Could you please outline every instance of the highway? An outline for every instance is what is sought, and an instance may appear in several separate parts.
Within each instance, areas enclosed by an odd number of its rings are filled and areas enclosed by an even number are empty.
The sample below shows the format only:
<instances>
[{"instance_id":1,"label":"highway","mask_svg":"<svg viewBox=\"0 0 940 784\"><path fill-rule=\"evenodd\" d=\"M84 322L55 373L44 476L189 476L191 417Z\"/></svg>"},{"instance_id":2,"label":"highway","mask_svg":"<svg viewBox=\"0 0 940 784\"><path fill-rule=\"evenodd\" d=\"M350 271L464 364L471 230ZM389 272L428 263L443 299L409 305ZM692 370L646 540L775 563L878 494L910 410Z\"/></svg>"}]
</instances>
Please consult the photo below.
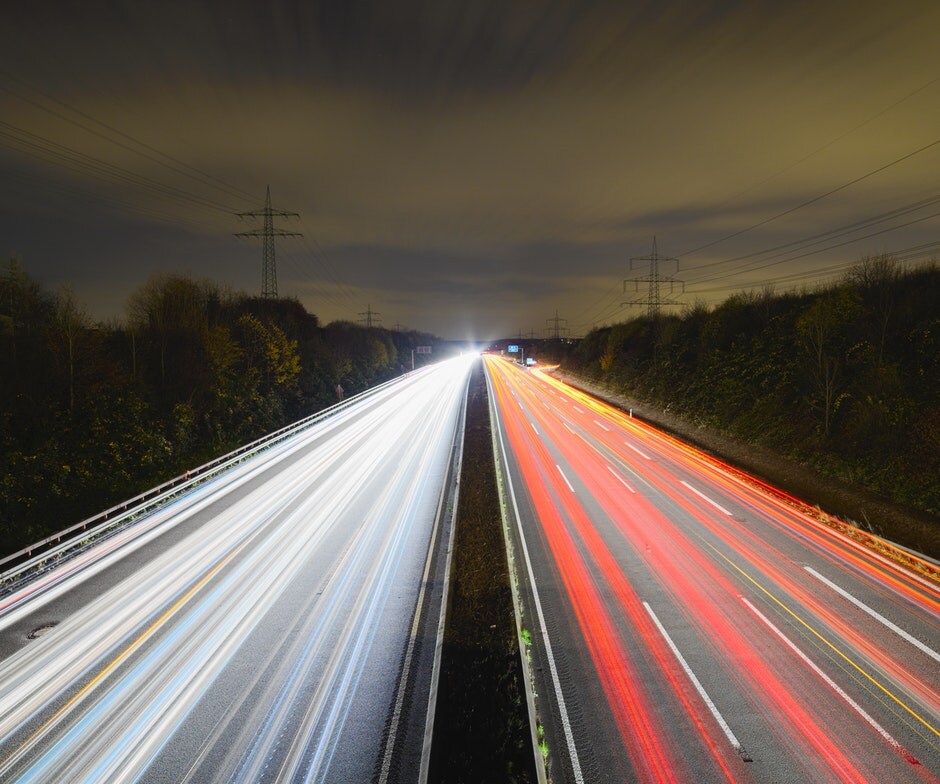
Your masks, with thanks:
<instances>
[{"instance_id":1,"label":"highway","mask_svg":"<svg viewBox=\"0 0 940 784\"><path fill-rule=\"evenodd\" d=\"M416 782L426 759L443 597L470 359L460 357L417 371L226 471L110 538L0 598L0 781L45 782Z\"/></svg>"},{"instance_id":2,"label":"highway","mask_svg":"<svg viewBox=\"0 0 940 784\"><path fill-rule=\"evenodd\" d=\"M940 575L935 565L913 558L911 570L833 530L791 498L547 375L489 355L486 359L509 542L519 598L548 775L552 782L936 782L940 776Z\"/></svg>"}]
</instances>

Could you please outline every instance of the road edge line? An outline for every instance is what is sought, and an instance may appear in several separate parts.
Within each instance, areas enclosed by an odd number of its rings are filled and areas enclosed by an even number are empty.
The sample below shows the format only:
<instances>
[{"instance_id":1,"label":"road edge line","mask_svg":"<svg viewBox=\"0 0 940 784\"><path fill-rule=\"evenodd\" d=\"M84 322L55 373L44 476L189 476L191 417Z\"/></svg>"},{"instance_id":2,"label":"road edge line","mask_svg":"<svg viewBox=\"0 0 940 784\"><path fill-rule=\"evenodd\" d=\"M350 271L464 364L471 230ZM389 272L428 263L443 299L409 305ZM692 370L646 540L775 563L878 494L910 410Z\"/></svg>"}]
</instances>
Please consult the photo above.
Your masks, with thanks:
<instances>
[{"instance_id":1,"label":"road edge line","mask_svg":"<svg viewBox=\"0 0 940 784\"><path fill-rule=\"evenodd\" d=\"M532 746L536 773L539 784L547 784L547 775L545 761L541 755L539 747L537 711L533 686L533 675L527 659L525 641L522 634L523 620L521 597L519 591L514 548L509 533L510 524L507 518L507 504L502 472L502 461L499 453L498 434L498 419L495 413L495 398L488 372L486 376L491 423L491 441L496 470L497 488L500 504L501 528L510 576L510 581L518 648L524 676L524 687L529 720L530 738Z\"/></svg>"},{"instance_id":2,"label":"road edge line","mask_svg":"<svg viewBox=\"0 0 940 784\"><path fill-rule=\"evenodd\" d=\"M439 684L444 635L449 593L453 550L463 457L463 448L465 435L468 394L472 371L468 371L463 396L463 404L455 432L453 447L456 460L452 460L450 481L446 483L440 500L440 510L443 509L447 486L452 482L454 487L453 502L449 528L447 533L446 554L440 612L437 631L428 700L428 706L419 772L418 784L426 784L428 778Z\"/></svg>"},{"instance_id":3,"label":"road edge line","mask_svg":"<svg viewBox=\"0 0 940 784\"><path fill-rule=\"evenodd\" d=\"M517 583L514 554L509 534L510 526L506 516L507 505L505 501L501 467L505 465L505 479L515 515L516 527L526 565L531 590L549 664L552 680L575 780L579 784L584 782L567 712L565 700L561 689L550 641L545 626L544 616L525 539L521 527L520 515L512 482L495 394L489 372L486 371L491 416L493 421L492 436L498 486L501 498L501 515L503 519L503 532L507 550L507 557L512 573L511 584L520 654L524 671L527 704L529 708L530 726L538 779L541 784L548 783L546 760L540 753L537 724L537 712L533 688L534 676L526 656L526 645L522 633L522 605Z\"/></svg>"},{"instance_id":4,"label":"road edge line","mask_svg":"<svg viewBox=\"0 0 940 784\"><path fill-rule=\"evenodd\" d=\"M391 724L385 737L377 781L381 784L386 784L391 771L391 763L395 753L398 728L409 683L411 666L420 628L424 622L422 610L429 582L431 567L438 549L437 539L441 528L445 501L449 496L452 485L454 500L446 544L446 552L440 614L435 645L435 650L429 687L428 706L419 771L418 781L422 784L427 782L430 757L431 738L437 697L445 615L447 603L453 545L454 521L456 514L466 415L467 393L470 377L468 372L461 410L457 418L451 444L448 468L441 490L434 519L434 527L429 544L415 611L404 656L404 662L393 706Z\"/></svg>"}]
</instances>

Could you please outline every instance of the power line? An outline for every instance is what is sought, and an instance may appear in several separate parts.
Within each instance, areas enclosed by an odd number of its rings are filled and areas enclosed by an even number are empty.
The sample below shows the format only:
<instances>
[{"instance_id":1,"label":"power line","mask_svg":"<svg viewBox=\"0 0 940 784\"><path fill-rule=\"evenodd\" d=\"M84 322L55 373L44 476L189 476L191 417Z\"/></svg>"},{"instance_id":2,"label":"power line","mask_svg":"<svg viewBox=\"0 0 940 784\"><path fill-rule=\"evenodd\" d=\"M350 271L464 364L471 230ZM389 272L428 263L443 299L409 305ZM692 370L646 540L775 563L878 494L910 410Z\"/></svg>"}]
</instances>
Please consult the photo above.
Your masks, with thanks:
<instances>
[{"instance_id":1,"label":"power line","mask_svg":"<svg viewBox=\"0 0 940 784\"><path fill-rule=\"evenodd\" d=\"M0 127L8 129L0 132L0 136L12 141L14 144L4 142L3 146L74 172L142 188L184 204L195 204L221 212L232 213L232 208L228 205L202 197L184 189L169 185L61 144L1 120Z\"/></svg>"},{"instance_id":2,"label":"power line","mask_svg":"<svg viewBox=\"0 0 940 784\"><path fill-rule=\"evenodd\" d=\"M615 298L619 300L622 293L622 286L617 284L599 297L592 304L585 307L578 311L576 315L580 317L584 314L590 312L600 312L609 307L611 301Z\"/></svg>"},{"instance_id":3,"label":"power line","mask_svg":"<svg viewBox=\"0 0 940 784\"><path fill-rule=\"evenodd\" d=\"M730 203L798 166L806 161L836 144L840 141L874 121L929 87L940 82L940 75L938 75L889 105L880 110L852 128L842 133L806 155L755 184L726 199L718 205L720 207ZM690 255L696 251L691 251L681 255Z\"/></svg>"},{"instance_id":4,"label":"power line","mask_svg":"<svg viewBox=\"0 0 940 784\"><path fill-rule=\"evenodd\" d=\"M763 220L718 239L704 244L683 253L683 257L691 255L765 225L817 202L913 157L939 144L940 138L919 148L837 187ZM713 266L727 262L714 262L705 266Z\"/></svg>"},{"instance_id":5,"label":"power line","mask_svg":"<svg viewBox=\"0 0 940 784\"><path fill-rule=\"evenodd\" d=\"M324 286L322 280L312 276L309 271L309 264L305 264L301 259L297 258L282 246L278 251L278 259L285 262L292 272L297 280L310 285L311 289L316 289L316 296L318 300L325 300L338 309L342 309L344 305L329 288Z\"/></svg>"},{"instance_id":6,"label":"power line","mask_svg":"<svg viewBox=\"0 0 940 784\"><path fill-rule=\"evenodd\" d=\"M781 283L805 284L822 279L830 279L835 275L849 270L857 265L858 261L846 261L837 263L820 268L811 273L805 272L791 273L763 279L759 285L764 286L770 286ZM905 263L934 256L940 251L940 240L886 252L885 255L900 263ZM720 286L714 286L696 290L695 294L725 293L730 291L753 290L757 285L753 283L743 283ZM593 328L598 323L614 313L610 313L589 325Z\"/></svg>"},{"instance_id":7,"label":"power line","mask_svg":"<svg viewBox=\"0 0 940 784\"><path fill-rule=\"evenodd\" d=\"M312 238L308 241L305 237L304 241L311 253L313 258L318 261L321 268L326 274L329 279L335 284L343 295L352 302L355 302L357 298L356 292L343 281L339 277L334 264L317 240L315 233L310 230L306 223L305 219L301 217L301 225L305 228L306 232Z\"/></svg>"},{"instance_id":8,"label":"power line","mask_svg":"<svg viewBox=\"0 0 940 784\"><path fill-rule=\"evenodd\" d=\"M800 246L807 248L831 239L849 235L868 227L896 218L915 213L923 209L940 203L940 195L935 195L916 202L833 229L766 249L745 254L719 262L722 264L750 259L789 248L797 251ZM714 273L698 282L737 274L737 272L729 273ZM693 277L701 270L713 266L719 266L718 262L706 265L702 265L689 273ZM910 224L904 224L885 230L887 231L903 227ZM861 236L858 240L865 239Z\"/></svg>"},{"instance_id":9,"label":"power line","mask_svg":"<svg viewBox=\"0 0 940 784\"><path fill-rule=\"evenodd\" d=\"M7 128L6 132L0 130L0 144L21 153L79 174L90 175L97 179L141 188L182 204L193 204L229 214L234 211L232 206L193 193L185 189L169 185L59 143L22 128L0 121L0 128ZM155 161L175 172L190 176L203 184L211 184L205 180L214 180L220 188L237 195L247 193L241 189L181 161L39 90L32 88L45 98L134 143L170 160L193 173L183 172L176 167ZM152 160L153 156L147 155L115 140L20 94L0 86L3 90L101 138ZM317 251L305 241L314 260L321 259L321 266L342 294L349 299L355 298L351 290L338 277L322 250ZM141 214L193 227L197 224L148 209L137 208L126 200L110 199L111 203L123 206ZM7 72L0 70L1 74L25 84ZM103 201L101 195L97 194L97 200Z\"/></svg>"},{"instance_id":10,"label":"power line","mask_svg":"<svg viewBox=\"0 0 940 784\"><path fill-rule=\"evenodd\" d=\"M623 306L619 303L612 308L609 308L591 322L586 322L580 325L579 333L589 331L601 322L605 322L616 314L622 310Z\"/></svg>"},{"instance_id":11,"label":"power line","mask_svg":"<svg viewBox=\"0 0 940 784\"><path fill-rule=\"evenodd\" d=\"M702 279L697 283L712 282L725 279L734 275L755 271L780 264L802 259L877 236L940 216L940 212L936 212L899 225L894 226L821 248L796 255L789 255L784 258L753 265L749 267L737 270L733 273L713 275Z\"/></svg>"},{"instance_id":12,"label":"power line","mask_svg":"<svg viewBox=\"0 0 940 784\"><path fill-rule=\"evenodd\" d=\"M693 276L705 268L724 265L773 252L797 245L804 245L804 247L840 236L846 236L865 227L913 212L926 206L931 206L937 201L935 196L920 202L844 227L815 235L809 238L779 245L772 248L702 265L691 272ZM920 153L940 143L939 139L912 152L825 193L746 228L688 251L682 255L690 255L718 244L812 204ZM730 201L769 181L775 177L831 146L940 80L939 76L932 79L915 90L793 164L725 202ZM591 327L615 314L620 308L605 306L601 306L600 314L582 325ZM911 223L905 224L816 251L821 252L906 226ZM655 307L650 301L656 297L655 284L651 283L648 297L646 301L648 311L652 312ZM750 268L721 276L714 276L696 282L719 279L755 269ZM635 300L627 304L643 304L639 301ZM933 217L928 216L915 222ZM603 295L597 302L604 301ZM656 277L652 272L650 278Z\"/></svg>"},{"instance_id":13,"label":"power line","mask_svg":"<svg viewBox=\"0 0 940 784\"><path fill-rule=\"evenodd\" d=\"M154 208L137 205L99 191L86 192L67 186L61 181L12 169L6 168L2 176L7 181L17 180L48 193L67 198L62 206L70 213L77 215L81 212L75 205L86 205L92 202L111 208L118 207L140 216L194 229L202 228L197 222L161 211ZM48 208L47 202L44 207Z\"/></svg>"},{"instance_id":14,"label":"power line","mask_svg":"<svg viewBox=\"0 0 940 784\"><path fill-rule=\"evenodd\" d=\"M899 261L906 261L929 256L936 256L940 249L940 240L938 240L911 247L890 252L889 255Z\"/></svg>"},{"instance_id":15,"label":"power line","mask_svg":"<svg viewBox=\"0 0 940 784\"><path fill-rule=\"evenodd\" d=\"M761 285L770 285L781 283L805 284L825 278L830 279L837 273L844 272L858 265L858 261L845 261L819 268L811 273L806 272L790 273L762 280ZM886 252L884 255L903 263L928 256L933 251L940 250L940 241L935 241L909 248ZM755 288L755 284L751 283L725 285L696 290L700 294L733 291Z\"/></svg>"},{"instance_id":16,"label":"power line","mask_svg":"<svg viewBox=\"0 0 940 784\"><path fill-rule=\"evenodd\" d=\"M339 309L344 308L342 299L355 303L358 298L352 289L338 277L335 267L316 239L312 232L305 219L301 216L299 220L305 232L299 235L306 250L302 261L294 258L283 249L279 252L288 259L291 267L297 275L316 287L320 298L325 298ZM325 281L332 285L324 285Z\"/></svg>"},{"instance_id":17,"label":"power line","mask_svg":"<svg viewBox=\"0 0 940 784\"><path fill-rule=\"evenodd\" d=\"M940 81L940 76L936 76L864 120L788 166L720 203L727 204L752 191L836 144L853 133L886 114L899 105ZM609 302L609 295L603 295L596 302L581 312L594 311L582 326L592 327L616 313L620 309ZM856 180L794 208L748 228L703 245L681 254L685 256L693 254L771 221L798 209L859 181ZM707 264L687 273L694 277L699 270L732 262L739 259L728 259ZM875 173L888 167L882 167L869 175ZM888 165L900 162L903 158ZM760 255L765 252L747 255ZM925 148L910 154L916 154ZM606 304L600 304L606 299Z\"/></svg>"},{"instance_id":18,"label":"power line","mask_svg":"<svg viewBox=\"0 0 940 784\"><path fill-rule=\"evenodd\" d=\"M98 131L86 124L52 109L43 104L6 87L0 86L0 90L85 131L179 174L242 199L251 198L250 193L198 168L184 162L135 137L98 119L89 114L66 103L4 69L0 68L0 74L68 111L147 151L143 152Z\"/></svg>"}]
</instances>

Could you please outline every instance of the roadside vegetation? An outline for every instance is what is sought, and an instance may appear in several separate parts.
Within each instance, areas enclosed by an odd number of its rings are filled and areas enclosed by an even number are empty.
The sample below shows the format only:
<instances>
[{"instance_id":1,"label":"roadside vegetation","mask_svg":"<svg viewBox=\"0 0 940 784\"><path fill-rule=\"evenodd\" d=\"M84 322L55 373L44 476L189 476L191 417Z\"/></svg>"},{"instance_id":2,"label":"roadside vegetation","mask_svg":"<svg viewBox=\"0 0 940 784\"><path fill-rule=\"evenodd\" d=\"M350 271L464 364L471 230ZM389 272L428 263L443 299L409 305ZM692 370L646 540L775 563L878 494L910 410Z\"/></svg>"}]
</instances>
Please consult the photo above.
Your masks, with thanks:
<instances>
[{"instance_id":1,"label":"roadside vegetation","mask_svg":"<svg viewBox=\"0 0 940 784\"><path fill-rule=\"evenodd\" d=\"M295 299L270 300L225 291L215 283L174 275L154 277L131 296L124 321L100 324L89 317L70 290L47 292L14 262L0 282L0 484L0 555L13 552L242 444L403 372L415 345L435 345L435 359L442 345L431 336L335 322L324 326Z\"/></svg>"},{"instance_id":2,"label":"roadside vegetation","mask_svg":"<svg viewBox=\"0 0 940 784\"><path fill-rule=\"evenodd\" d=\"M451 585L444 638L429 780L446 784L475 784L479 782L502 782L520 784L536 781L522 670L502 527L493 453L487 391L482 363L477 361L470 381L452 566Z\"/></svg>"},{"instance_id":3,"label":"roadside vegetation","mask_svg":"<svg viewBox=\"0 0 940 784\"><path fill-rule=\"evenodd\" d=\"M642 401L693 423L770 449L826 476L863 487L893 502L935 516L940 514L940 266L934 263L906 271L889 256L864 260L835 284L802 293L777 294L771 289L734 295L713 310L697 304L680 316L663 316L655 323L645 316L591 331L563 361L564 368L626 397ZM892 530L875 531L891 538Z\"/></svg>"}]
</instances>

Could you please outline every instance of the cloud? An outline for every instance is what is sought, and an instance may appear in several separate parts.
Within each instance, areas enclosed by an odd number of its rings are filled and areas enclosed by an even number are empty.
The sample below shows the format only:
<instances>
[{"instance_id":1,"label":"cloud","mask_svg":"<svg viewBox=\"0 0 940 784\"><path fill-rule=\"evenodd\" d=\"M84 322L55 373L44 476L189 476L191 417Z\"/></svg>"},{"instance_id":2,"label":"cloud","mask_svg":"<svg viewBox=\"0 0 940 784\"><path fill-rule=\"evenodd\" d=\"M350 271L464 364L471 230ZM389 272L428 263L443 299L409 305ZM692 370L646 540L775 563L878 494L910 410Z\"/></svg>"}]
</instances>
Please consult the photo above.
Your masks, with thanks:
<instances>
[{"instance_id":1,"label":"cloud","mask_svg":"<svg viewBox=\"0 0 940 784\"><path fill-rule=\"evenodd\" d=\"M548 5L493 2L350 3L125 3L19 4L0 40L11 66L0 73L0 113L27 136L0 138L8 181L0 230L29 262L90 289L113 274L103 259L133 258L143 273L161 264L224 277L235 286L255 287L259 248L230 238L241 226L231 213L260 208L268 184L276 207L301 212L302 222L283 225L307 234L305 242L285 242L281 280L304 292L318 285L329 295L313 309L340 312L358 296L409 304L400 321L445 329L448 309L473 305L479 325L515 324L522 308L530 320L556 307L583 310L608 291L609 310L632 257L647 254L653 234L669 256L724 240L681 261L693 280L696 268L793 241L926 197L937 186L928 174L940 164L940 147L759 228L750 228L930 142L940 121L933 29L940 27L940 9L934 3L856 4L848 17L843 3L683 3L561 2ZM814 259L819 264L936 235L936 220ZM21 227L58 221L70 240L57 246L50 235L37 242ZM332 275L316 257L316 246L334 260Z\"/></svg>"}]
</instances>

